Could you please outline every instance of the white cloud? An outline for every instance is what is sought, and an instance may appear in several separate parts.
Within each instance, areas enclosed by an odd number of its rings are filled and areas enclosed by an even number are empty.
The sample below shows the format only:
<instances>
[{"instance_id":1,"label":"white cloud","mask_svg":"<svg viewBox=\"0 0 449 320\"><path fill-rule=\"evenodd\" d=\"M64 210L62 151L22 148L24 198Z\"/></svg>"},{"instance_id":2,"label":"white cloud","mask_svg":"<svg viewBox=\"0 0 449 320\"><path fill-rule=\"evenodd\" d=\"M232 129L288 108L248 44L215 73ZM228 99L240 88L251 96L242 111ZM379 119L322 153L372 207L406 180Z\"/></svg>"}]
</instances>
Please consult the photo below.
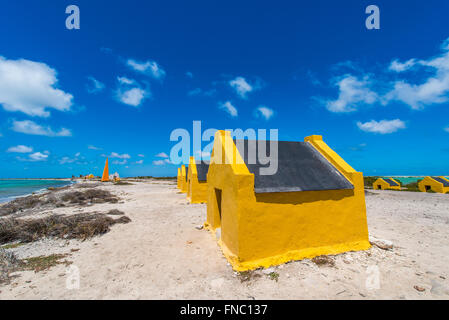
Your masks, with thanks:
<instances>
[{"instance_id":1,"label":"white cloud","mask_svg":"<svg viewBox=\"0 0 449 320\"><path fill-rule=\"evenodd\" d=\"M91 76L88 77L87 91L90 93L97 93L103 91L105 88L105 84L104 84L93 77Z\"/></svg>"},{"instance_id":2,"label":"white cloud","mask_svg":"<svg viewBox=\"0 0 449 320\"><path fill-rule=\"evenodd\" d=\"M410 106L411 108L416 110L421 109L428 105L444 103L449 101L449 47L444 44L448 42L446 40L440 48L444 51L441 55L425 60L421 60L416 63L414 63L433 71L434 74L430 76L424 75L427 78L424 78L421 84L410 83L405 80L399 80L394 83L394 88L385 97L386 100L384 104L393 100L400 101Z\"/></svg>"},{"instance_id":3,"label":"white cloud","mask_svg":"<svg viewBox=\"0 0 449 320\"><path fill-rule=\"evenodd\" d=\"M202 93L202 89L200 88L195 88L197 89L190 90L188 93L189 96L193 96L198 95Z\"/></svg>"},{"instance_id":4,"label":"white cloud","mask_svg":"<svg viewBox=\"0 0 449 320\"><path fill-rule=\"evenodd\" d=\"M261 106L257 108L256 111L258 115L263 117L265 120L269 120L274 114L274 111L271 109L265 106Z\"/></svg>"},{"instance_id":5,"label":"white cloud","mask_svg":"<svg viewBox=\"0 0 449 320\"><path fill-rule=\"evenodd\" d=\"M136 107L138 107L148 95L148 93L144 90L140 88L134 88L127 90L123 91L119 91L117 94L119 99L122 103Z\"/></svg>"},{"instance_id":6,"label":"white cloud","mask_svg":"<svg viewBox=\"0 0 449 320\"><path fill-rule=\"evenodd\" d=\"M0 56L0 103L6 111L19 111L31 116L47 117L51 115L48 109L53 109L61 111L69 111L73 103L73 96L57 88L57 72L46 64L23 59L17 60L9 60Z\"/></svg>"},{"instance_id":7,"label":"white cloud","mask_svg":"<svg viewBox=\"0 0 449 320\"><path fill-rule=\"evenodd\" d=\"M91 145L90 146L89 144L88 149L93 150L103 150L101 148Z\"/></svg>"},{"instance_id":8,"label":"white cloud","mask_svg":"<svg viewBox=\"0 0 449 320\"><path fill-rule=\"evenodd\" d=\"M46 161L48 158L48 154L44 154L40 152L37 152L30 155L29 156L30 161Z\"/></svg>"},{"instance_id":9,"label":"white cloud","mask_svg":"<svg viewBox=\"0 0 449 320\"><path fill-rule=\"evenodd\" d=\"M135 84L136 82L135 80L124 77L117 77L117 79L120 84L131 85Z\"/></svg>"},{"instance_id":10,"label":"white cloud","mask_svg":"<svg viewBox=\"0 0 449 320\"><path fill-rule=\"evenodd\" d=\"M425 68L433 73L430 77L428 72L422 74L421 84L411 83L407 80L399 80L394 82L393 89L385 95L383 103L386 104L392 101L399 101L408 105L413 109L417 110L422 109L427 105L444 103L449 101L449 37L441 46L442 53L439 55L426 60L411 59L405 63L408 69L419 66Z\"/></svg>"},{"instance_id":11,"label":"white cloud","mask_svg":"<svg viewBox=\"0 0 449 320\"><path fill-rule=\"evenodd\" d=\"M214 95L217 91L216 89L212 89L204 91L200 88L195 88L197 89L190 90L187 94L190 96L197 96L201 95L203 96L210 97Z\"/></svg>"},{"instance_id":12,"label":"white cloud","mask_svg":"<svg viewBox=\"0 0 449 320\"><path fill-rule=\"evenodd\" d=\"M230 81L229 84L232 88L234 88L236 92L241 98L245 99L247 98L247 94L253 91L254 90L253 86L248 83L245 78L241 77L236 77L236 78Z\"/></svg>"},{"instance_id":13,"label":"white cloud","mask_svg":"<svg viewBox=\"0 0 449 320\"><path fill-rule=\"evenodd\" d=\"M38 124L30 120L25 120L23 121L13 121L12 130L16 132L32 135L36 135L52 137L67 137L72 136L71 130L62 127L59 131L55 131L49 127L45 127Z\"/></svg>"},{"instance_id":14,"label":"white cloud","mask_svg":"<svg viewBox=\"0 0 449 320\"><path fill-rule=\"evenodd\" d=\"M62 166L62 164L72 163L76 161L77 161L77 159L73 159L68 157L64 157L60 159L59 162Z\"/></svg>"},{"instance_id":15,"label":"white cloud","mask_svg":"<svg viewBox=\"0 0 449 320\"><path fill-rule=\"evenodd\" d=\"M142 157L142 158L146 156L142 154L138 154L138 157Z\"/></svg>"},{"instance_id":16,"label":"white cloud","mask_svg":"<svg viewBox=\"0 0 449 320\"><path fill-rule=\"evenodd\" d=\"M34 148L23 145L17 145L19 146L11 147L6 151L9 153L30 153L34 150L32 149Z\"/></svg>"},{"instance_id":17,"label":"white cloud","mask_svg":"<svg viewBox=\"0 0 449 320\"><path fill-rule=\"evenodd\" d=\"M134 163L136 164L143 164L144 160L139 160Z\"/></svg>"},{"instance_id":18,"label":"white cloud","mask_svg":"<svg viewBox=\"0 0 449 320\"><path fill-rule=\"evenodd\" d=\"M326 106L329 111L336 112L349 112L357 110L362 105L368 105L378 102L383 105L387 105L394 102L401 102L416 110L420 110L429 105L445 103L449 102L449 37L441 46L441 52L439 55L425 59L421 59L412 58L402 63L396 59L391 62L388 69L396 73L394 80L391 81L379 80L374 79L384 79L388 76L391 77L391 73L384 73L375 77L371 76L365 76L360 78L347 74L337 79L334 84L339 88L339 96L336 100L326 99L318 99ZM403 73L408 70L414 70L413 74ZM361 70L354 70L360 73Z\"/></svg>"},{"instance_id":19,"label":"white cloud","mask_svg":"<svg viewBox=\"0 0 449 320\"><path fill-rule=\"evenodd\" d=\"M153 77L153 78L160 79L164 78L166 74L166 72L154 61L149 60L144 62L137 61L132 59L128 59L127 61L127 65L136 71Z\"/></svg>"},{"instance_id":20,"label":"white cloud","mask_svg":"<svg viewBox=\"0 0 449 320\"><path fill-rule=\"evenodd\" d=\"M151 93L147 90L140 88L139 84L135 80L129 79L125 77L118 77L117 79L119 83L119 87L116 92L116 96L119 101L125 104L137 107L147 98L151 96Z\"/></svg>"},{"instance_id":21,"label":"white cloud","mask_svg":"<svg viewBox=\"0 0 449 320\"><path fill-rule=\"evenodd\" d=\"M233 117L237 117L238 116L238 112L236 108L237 107L234 107L230 101L227 101L227 102L219 104L219 108L224 110Z\"/></svg>"},{"instance_id":22,"label":"white cloud","mask_svg":"<svg viewBox=\"0 0 449 320\"><path fill-rule=\"evenodd\" d=\"M75 157L78 157L82 154L79 152L75 154Z\"/></svg>"},{"instance_id":23,"label":"white cloud","mask_svg":"<svg viewBox=\"0 0 449 320\"><path fill-rule=\"evenodd\" d=\"M160 166L165 165L165 161L163 160L155 160L157 161L153 161L153 165Z\"/></svg>"},{"instance_id":24,"label":"white cloud","mask_svg":"<svg viewBox=\"0 0 449 320\"><path fill-rule=\"evenodd\" d=\"M378 121L373 120L365 123L359 122L358 121L357 125L362 131L376 133L384 134L388 134L393 133L401 129L405 129L406 127L405 123L399 119L394 119L396 120L382 120L378 122Z\"/></svg>"},{"instance_id":25,"label":"white cloud","mask_svg":"<svg viewBox=\"0 0 449 320\"><path fill-rule=\"evenodd\" d=\"M162 152L158 154L157 153L156 157L163 158L169 158L169 157L166 153Z\"/></svg>"},{"instance_id":26,"label":"white cloud","mask_svg":"<svg viewBox=\"0 0 449 320\"><path fill-rule=\"evenodd\" d=\"M153 161L153 165L160 166L168 164L172 164L172 162L168 159L164 159L166 160L157 160Z\"/></svg>"},{"instance_id":27,"label":"white cloud","mask_svg":"<svg viewBox=\"0 0 449 320\"><path fill-rule=\"evenodd\" d=\"M112 163L112 164L117 165L123 165L127 164L127 160L125 159L121 161L117 160L114 160Z\"/></svg>"},{"instance_id":28,"label":"white cloud","mask_svg":"<svg viewBox=\"0 0 449 320\"><path fill-rule=\"evenodd\" d=\"M335 100L326 100L324 102L328 110L332 112L349 112L356 111L361 104L372 104L378 100L378 95L369 88L370 83L367 77L360 80L356 77L351 75L346 75L336 80L335 84L339 89L339 97Z\"/></svg>"},{"instance_id":29,"label":"white cloud","mask_svg":"<svg viewBox=\"0 0 449 320\"><path fill-rule=\"evenodd\" d=\"M186 72L186 76L189 78L193 78L194 77L192 72Z\"/></svg>"},{"instance_id":30,"label":"white cloud","mask_svg":"<svg viewBox=\"0 0 449 320\"><path fill-rule=\"evenodd\" d=\"M115 152L112 152L110 156L109 154L109 158L114 158L125 159L129 159L132 157L128 154L119 154Z\"/></svg>"},{"instance_id":31,"label":"white cloud","mask_svg":"<svg viewBox=\"0 0 449 320\"><path fill-rule=\"evenodd\" d=\"M408 70L413 67L416 63L416 61L415 59L411 59L403 63L402 63L396 59L397 60L393 60L390 65L389 68L390 71L398 72L402 72Z\"/></svg>"},{"instance_id":32,"label":"white cloud","mask_svg":"<svg viewBox=\"0 0 449 320\"><path fill-rule=\"evenodd\" d=\"M443 130L449 133L449 126L448 126L443 129Z\"/></svg>"}]
</instances>

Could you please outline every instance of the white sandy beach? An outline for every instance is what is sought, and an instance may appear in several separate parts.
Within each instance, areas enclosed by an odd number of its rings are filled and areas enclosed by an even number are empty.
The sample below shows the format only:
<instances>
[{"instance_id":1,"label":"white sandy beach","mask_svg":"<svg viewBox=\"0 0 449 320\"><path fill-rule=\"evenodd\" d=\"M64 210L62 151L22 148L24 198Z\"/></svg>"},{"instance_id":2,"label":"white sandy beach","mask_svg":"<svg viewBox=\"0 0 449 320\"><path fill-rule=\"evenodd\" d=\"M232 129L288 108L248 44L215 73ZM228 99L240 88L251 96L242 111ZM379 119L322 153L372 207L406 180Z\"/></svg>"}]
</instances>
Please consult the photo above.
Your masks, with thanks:
<instances>
[{"instance_id":1,"label":"white sandy beach","mask_svg":"<svg viewBox=\"0 0 449 320\"><path fill-rule=\"evenodd\" d=\"M67 267L61 264L42 272L27 271L19 272L9 285L0 285L0 299L449 299L449 195L386 191L370 191L366 198L369 230L372 237L392 241L393 250L384 250L375 246L368 251L347 253L335 256L335 266L318 266L309 260L298 261L265 270L254 271L250 280L243 282L228 264L215 240L207 231L196 228L206 220L206 205L190 205L183 194L179 193L174 182L149 180L121 186L107 185L100 187L110 191L120 197L121 201L115 204L106 203L83 207L57 208L43 214L67 214L83 212L106 212L111 209L120 209L131 219L132 223L113 225L109 233L83 242L76 240L44 240L22 246L11 250L20 258L58 253L67 253L72 265L80 270L80 289L67 289ZM268 275L271 271L279 274L278 281L272 280ZM379 287L374 281L378 271Z\"/></svg>"}]
</instances>

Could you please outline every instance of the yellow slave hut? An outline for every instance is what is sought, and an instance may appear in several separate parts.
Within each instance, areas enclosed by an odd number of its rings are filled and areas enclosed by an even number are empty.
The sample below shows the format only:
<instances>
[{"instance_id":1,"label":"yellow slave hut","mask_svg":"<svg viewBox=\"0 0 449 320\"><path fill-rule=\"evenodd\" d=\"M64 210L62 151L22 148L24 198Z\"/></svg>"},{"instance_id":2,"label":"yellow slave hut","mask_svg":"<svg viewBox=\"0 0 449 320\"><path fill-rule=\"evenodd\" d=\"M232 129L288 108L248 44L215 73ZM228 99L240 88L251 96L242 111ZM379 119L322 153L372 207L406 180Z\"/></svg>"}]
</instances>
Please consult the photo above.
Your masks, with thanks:
<instances>
[{"instance_id":1,"label":"yellow slave hut","mask_svg":"<svg viewBox=\"0 0 449 320\"><path fill-rule=\"evenodd\" d=\"M233 140L230 133L226 131L218 131L215 136L213 151L207 177L208 189L207 221L204 225L215 234L224 254L235 270L242 271L284 263L288 261L370 248L367 224L363 174L354 170L318 136L307 137L304 142L278 142L278 169L273 175L262 175L260 169L267 166L247 155L258 154L258 145L247 140ZM264 142L266 149L266 154L270 154L270 142Z\"/></svg>"}]
</instances>

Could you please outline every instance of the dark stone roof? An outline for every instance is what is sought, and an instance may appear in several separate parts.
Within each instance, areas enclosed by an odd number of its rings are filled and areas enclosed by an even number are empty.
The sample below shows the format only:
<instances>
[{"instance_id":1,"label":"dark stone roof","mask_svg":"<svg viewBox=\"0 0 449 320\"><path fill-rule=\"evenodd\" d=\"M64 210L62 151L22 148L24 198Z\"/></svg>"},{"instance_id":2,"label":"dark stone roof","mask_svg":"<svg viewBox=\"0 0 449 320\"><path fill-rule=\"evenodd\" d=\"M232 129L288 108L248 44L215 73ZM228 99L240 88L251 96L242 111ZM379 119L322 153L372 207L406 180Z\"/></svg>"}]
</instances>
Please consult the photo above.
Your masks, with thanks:
<instances>
[{"instance_id":1,"label":"dark stone roof","mask_svg":"<svg viewBox=\"0 0 449 320\"><path fill-rule=\"evenodd\" d=\"M449 181L446 180L439 177L432 177L432 179L436 180L438 182L442 183L444 187L449 187Z\"/></svg>"},{"instance_id":2,"label":"dark stone roof","mask_svg":"<svg viewBox=\"0 0 449 320\"><path fill-rule=\"evenodd\" d=\"M259 169L265 167L269 167L269 164L261 164L259 160L257 141L239 140L234 141L250 172L255 175L255 193L284 192L311 191L331 190L354 189L353 185L325 158L308 142L298 142L278 141L278 169L276 173L272 175L261 175ZM258 141L266 144L266 154L270 155L270 145L269 141ZM250 153L254 159L250 164L249 157Z\"/></svg>"},{"instance_id":3,"label":"dark stone roof","mask_svg":"<svg viewBox=\"0 0 449 320\"><path fill-rule=\"evenodd\" d=\"M207 164L203 162L199 163L196 163L197 170L198 176L198 181L207 181L207 175L209 167L209 164Z\"/></svg>"},{"instance_id":4,"label":"dark stone roof","mask_svg":"<svg viewBox=\"0 0 449 320\"><path fill-rule=\"evenodd\" d=\"M399 184L392 180L393 179L387 178L382 179L387 182L390 186L399 186Z\"/></svg>"}]
</instances>

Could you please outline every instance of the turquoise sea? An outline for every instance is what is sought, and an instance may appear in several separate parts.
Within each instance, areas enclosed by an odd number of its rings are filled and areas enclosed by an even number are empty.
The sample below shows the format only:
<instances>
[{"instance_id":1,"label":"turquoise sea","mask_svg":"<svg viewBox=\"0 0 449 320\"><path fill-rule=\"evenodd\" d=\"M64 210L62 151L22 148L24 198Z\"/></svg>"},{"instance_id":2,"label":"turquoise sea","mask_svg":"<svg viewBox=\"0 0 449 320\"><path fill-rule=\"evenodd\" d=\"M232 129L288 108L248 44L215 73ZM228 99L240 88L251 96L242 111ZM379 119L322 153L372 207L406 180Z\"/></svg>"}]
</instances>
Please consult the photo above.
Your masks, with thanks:
<instances>
[{"instance_id":1,"label":"turquoise sea","mask_svg":"<svg viewBox=\"0 0 449 320\"><path fill-rule=\"evenodd\" d=\"M412 177L414 176L407 177L403 177L387 176L383 177L386 178L393 178L398 181L403 185L404 185L411 183L419 181L417 180L421 180L425 177Z\"/></svg>"},{"instance_id":2,"label":"turquoise sea","mask_svg":"<svg viewBox=\"0 0 449 320\"><path fill-rule=\"evenodd\" d=\"M30 180L0 179L0 203L10 201L17 197L24 196L30 194L34 192L38 192L46 189L50 187L62 187L73 183L69 181L51 180Z\"/></svg>"}]
</instances>

